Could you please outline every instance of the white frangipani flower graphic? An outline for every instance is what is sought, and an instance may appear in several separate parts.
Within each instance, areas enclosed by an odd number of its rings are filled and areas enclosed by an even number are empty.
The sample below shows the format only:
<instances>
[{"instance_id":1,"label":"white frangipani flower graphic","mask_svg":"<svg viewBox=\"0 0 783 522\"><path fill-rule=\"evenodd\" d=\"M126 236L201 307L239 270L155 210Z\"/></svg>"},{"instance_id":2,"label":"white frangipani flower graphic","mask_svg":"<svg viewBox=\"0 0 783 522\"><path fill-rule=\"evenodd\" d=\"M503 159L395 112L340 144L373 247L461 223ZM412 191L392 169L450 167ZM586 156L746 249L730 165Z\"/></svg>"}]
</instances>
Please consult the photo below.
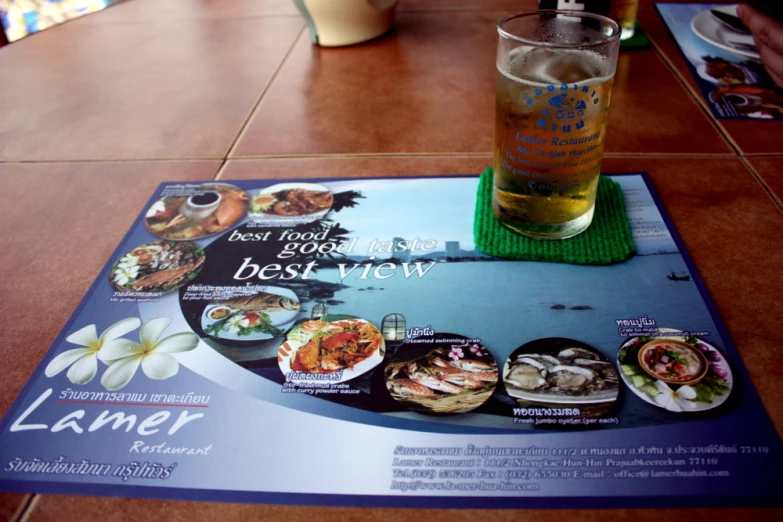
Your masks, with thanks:
<instances>
[{"instance_id":1,"label":"white frangipani flower graphic","mask_svg":"<svg viewBox=\"0 0 783 522\"><path fill-rule=\"evenodd\" d=\"M229 318L222 328L230 333L239 333L240 327L245 328L249 325L249 321L244 314L238 314Z\"/></svg>"},{"instance_id":2,"label":"white frangipani flower graphic","mask_svg":"<svg viewBox=\"0 0 783 522\"><path fill-rule=\"evenodd\" d=\"M120 285L124 285L138 276L139 268L138 266L127 266L123 267L120 267L115 271L115 275L113 280Z\"/></svg>"},{"instance_id":3,"label":"white frangipani flower graphic","mask_svg":"<svg viewBox=\"0 0 783 522\"><path fill-rule=\"evenodd\" d=\"M665 383L661 381L656 381L655 386L660 393L654 397L654 401L659 405L670 411L679 413L685 410L692 410L698 407L692 400L698 396L696 392L691 386L685 385L674 391Z\"/></svg>"},{"instance_id":4,"label":"white frangipani flower graphic","mask_svg":"<svg viewBox=\"0 0 783 522\"><path fill-rule=\"evenodd\" d=\"M74 384L86 384L93 379L97 371L97 356L100 351L109 347L114 348L123 348L134 343L120 337L136 329L142 324L138 318L126 318L109 327L98 338L95 324L89 325L67 336L66 341L84 347L65 351L54 358L46 367L45 372L46 377L52 377L58 374L68 367L67 377Z\"/></svg>"},{"instance_id":5,"label":"white frangipani flower graphic","mask_svg":"<svg viewBox=\"0 0 783 522\"><path fill-rule=\"evenodd\" d=\"M198 344L199 338L196 334L188 332L181 332L159 340L162 333L171 323L171 318L161 317L146 322L141 326L140 335L141 344L130 342L124 345L114 345L101 351L97 357L110 365L101 378L101 384L108 390L116 390L125 386L133 378L140 365L147 378L159 380L170 378L178 372L179 362L170 354L194 350Z\"/></svg>"},{"instance_id":6,"label":"white frangipani flower graphic","mask_svg":"<svg viewBox=\"0 0 783 522\"><path fill-rule=\"evenodd\" d=\"M165 204L161 199L151 206L146 214L145 218L150 218L154 217L157 213L161 212L165 212L166 209Z\"/></svg>"}]
</instances>

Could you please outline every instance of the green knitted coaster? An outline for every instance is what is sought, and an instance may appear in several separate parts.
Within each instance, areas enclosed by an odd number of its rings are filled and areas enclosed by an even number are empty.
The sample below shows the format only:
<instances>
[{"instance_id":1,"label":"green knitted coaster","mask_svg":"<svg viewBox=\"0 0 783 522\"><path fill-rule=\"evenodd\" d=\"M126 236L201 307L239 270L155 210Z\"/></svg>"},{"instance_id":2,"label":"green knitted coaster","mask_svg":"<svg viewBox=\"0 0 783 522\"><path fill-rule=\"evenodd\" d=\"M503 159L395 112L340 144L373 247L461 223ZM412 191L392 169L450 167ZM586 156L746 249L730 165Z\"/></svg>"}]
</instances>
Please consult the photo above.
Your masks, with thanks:
<instances>
[{"instance_id":1,"label":"green knitted coaster","mask_svg":"<svg viewBox=\"0 0 783 522\"><path fill-rule=\"evenodd\" d=\"M563 240L536 240L519 235L502 226L495 217L493 211L493 170L490 166L480 176L474 222L474 240L478 249L488 255L511 259L595 265L605 265L623 261L635 253L635 247L625 209L623 197L620 185L609 178L602 176L599 181L594 219L590 227L584 232L572 238Z\"/></svg>"}]
</instances>

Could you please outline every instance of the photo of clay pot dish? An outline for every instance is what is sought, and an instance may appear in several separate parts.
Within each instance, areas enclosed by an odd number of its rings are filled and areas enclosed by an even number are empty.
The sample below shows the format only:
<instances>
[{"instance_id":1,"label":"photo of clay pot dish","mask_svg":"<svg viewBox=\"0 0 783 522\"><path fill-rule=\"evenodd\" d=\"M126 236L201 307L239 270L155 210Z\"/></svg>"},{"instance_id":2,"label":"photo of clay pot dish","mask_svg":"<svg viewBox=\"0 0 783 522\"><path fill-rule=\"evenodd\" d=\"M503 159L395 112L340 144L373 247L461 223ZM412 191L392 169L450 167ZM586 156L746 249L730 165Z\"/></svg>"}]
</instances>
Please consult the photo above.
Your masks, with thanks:
<instances>
[{"instance_id":1,"label":"photo of clay pot dish","mask_svg":"<svg viewBox=\"0 0 783 522\"><path fill-rule=\"evenodd\" d=\"M163 197L154 203L148 210L145 217L145 226L153 235L166 239L178 240L197 239L224 231L247 215L249 198L246 192L232 185L219 183L202 184L195 193L188 195Z\"/></svg>"},{"instance_id":2,"label":"photo of clay pot dish","mask_svg":"<svg viewBox=\"0 0 783 522\"><path fill-rule=\"evenodd\" d=\"M676 413L705 411L718 407L726 401L733 387L733 377L729 364L719 350L702 339L681 334L678 330L663 328L657 336L629 338L621 347L617 357L622 379L631 391L646 402Z\"/></svg>"},{"instance_id":3,"label":"photo of clay pot dish","mask_svg":"<svg viewBox=\"0 0 783 522\"><path fill-rule=\"evenodd\" d=\"M203 249L194 242L181 242L166 240L159 240L134 248L113 264L109 272L109 281L116 290L123 292L154 292L167 293L175 290L190 281L198 275L205 261L205 255Z\"/></svg>"},{"instance_id":4,"label":"photo of clay pot dish","mask_svg":"<svg viewBox=\"0 0 783 522\"><path fill-rule=\"evenodd\" d=\"M340 383L353 379L371 370L381 363L385 355L385 343L379 329L367 320L356 318L348 318L329 322L318 320L306 321L292 329L287 335L287 340L279 347L277 359L279 368L289 381L297 383L320 382ZM326 374L339 374L326 382L320 377Z\"/></svg>"},{"instance_id":5,"label":"photo of clay pot dish","mask_svg":"<svg viewBox=\"0 0 783 522\"><path fill-rule=\"evenodd\" d=\"M270 226L286 226L311 222L321 218L331 209L334 199L329 189L323 185L310 183L285 183L275 185L264 189L252 196L250 204L249 215L252 220Z\"/></svg>"},{"instance_id":6,"label":"photo of clay pot dish","mask_svg":"<svg viewBox=\"0 0 783 522\"><path fill-rule=\"evenodd\" d=\"M511 397L530 403L565 406L612 405L617 399L619 388L619 377L614 365L596 349L580 341L563 338L548 338L530 342L515 350L504 365L503 380L507 392Z\"/></svg>"},{"instance_id":7,"label":"photo of clay pot dish","mask_svg":"<svg viewBox=\"0 0 783 522\"><path fill-rule=\"evenodd\" d=\"M406 360L404 353L421 352L422 345L411 345L410 352L404 344L395 355L395 360L386 363L384 374L386 387L392 397L408 409L430 413L450 414L467 413L477 408L487 401L494 391L498 380L498 365L483 345L477 343L444 342L430 344L423 355Z\"/></svg>"},{"instance_id":8,"label":"photo of clay pot dish","mask_svg":"<svg viewBox=\"0 0 783 522\"><path fill-rule=\"evenodd\" d=\"M207 335L220 339L247 341L253 341L272 338L281 335L292 326L300 310L299 300L294 292L285 288L267 287L265 292L242 295L215 301L206 306L201 316L201 327Z\"/></svg>"}]
</instances>

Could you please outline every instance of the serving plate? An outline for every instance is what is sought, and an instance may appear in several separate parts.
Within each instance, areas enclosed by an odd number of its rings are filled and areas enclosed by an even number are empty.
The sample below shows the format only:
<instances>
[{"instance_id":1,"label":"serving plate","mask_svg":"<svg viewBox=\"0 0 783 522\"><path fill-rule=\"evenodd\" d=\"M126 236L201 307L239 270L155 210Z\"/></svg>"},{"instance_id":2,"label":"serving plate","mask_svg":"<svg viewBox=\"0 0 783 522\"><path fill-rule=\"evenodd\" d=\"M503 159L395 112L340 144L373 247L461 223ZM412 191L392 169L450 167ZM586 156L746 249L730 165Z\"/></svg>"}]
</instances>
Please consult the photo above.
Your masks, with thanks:
<instances>
[{"instance_id":1,"label":"serving plate","mask_svg":"<svg viewBox=\"0 0 783 522\"><path fill-rule=\"evenodd\" d=\"M690 26L696 35L707 42L720 48L738 55L760 61L760 55L751 37L744 33L733 30L728 27L714 16L709 9L701 12L692 19ZM733 7L733 15L736 16L736 5L726 7ZM730 9L724 9L725 12L732 14Z\"/></svg>"},{"instance_id":2,"label":"serving plate","mask_svg":"<svg viewBox=\"0 0 783 522\"><path fill-rule=\"evenodd\" d=\"M290 329L293 325L300 310L286 310L270 312L265 312L269 317L273 326L284 332ZM274 335L264 332L257 332L246 335L239 335L239 332L231 332L221 328L217 335L212 337L223 339L238 341L254 341L274 338ZM209 314L217 308L227 308L233 313L239 312L244 313L245 311L233 308L229 306L213 303L206 306L201 317L201 326L205 333L208 328L220 319L213 319ZM265 293L287 297L299 303L298 296L291 290L286 288L269 286Z\"/></svg>"},{"instance_id":3,"label":"serving plate","mask_svg":"<svg viewBox=\"0 0 783 522\"><path fill-rule=\"evenodd\" d=\"M686 343L701 351L709 362L710 366L704 379L691 387L696 389L700 386L706 386L716 379L724 379L727 390L725 393L712 395L711 402L692 401L692 408L683 410L683 412L697 412L709 410L719 407L727 400L733 388L734 381L731 369L723 354L716 348L702 339L676 335L680 330L668 329L660 329L659 331L668 335L655 336L655 340L667 339ZM623 358L629 351L642 346L650 341L645 338L633 337L623 343L618 352L618 359L619 375L627 387L637 396L649 404L666 409L663 405L657 403L651 395L647 393L640 387L634 384L633 375L628 375L622 366L633 366L634 358L627 360ZM670 389L675 392L681 387L671 383ZM650 376L650 384L655 385L655 380ZM648 375L639 366L639 372ZM724 376L719 376L716 372L720 372ZM718 367L716 371L712 366Z\"/></svg>"},{"instance_id":4,"label":"serving plate","mask_svg":"<svg viewBox=\"0 0 783 522\"><path fill-rule=\"evenodd\" d=\"M309 183L282 183L265 188L251 195L248 216L252 221L266 226L279 227L294 226L309 223L319 219L326 215L331 209L333 202L333 196L328 188L321 184ZM276 194L285 193L293 190L304 191L309 194L329 193L329 205L312 212L308 212L296 208L296 204L289 207L289 211L294 213L287 215L275 213L273 209L277 203L281 203L286 203L285 199L275 199ZM257 205L258 198L268 197L277 202L271 204L266 210L259 209ZM313 199L312 204L316 204Z\"/></svg>"},{"instance_id":5,"label":"serving plate","mask_svg":"<svg viewBox=\"0 0 783 522\"><path fill-rule=\"evenodd\" d=\"M277 358L279 368L289 382L300 384L323 382L324 383L341 383L358 377L371 370L383 361L385 354L385 342L378 328L365 319L355 318L349 318L327 322L307 321L295 327L288 333L286 341L279 346ZM311 372L303 370L296 370L294 364L297 352L304 347L316 336L326 339L336 334L352 329L363 328L374 331L373 341L378 341L371 355L352 366L331 371ZM316 328L307 328L315 323L323 323Z\"/></svg>"}]
</instances>

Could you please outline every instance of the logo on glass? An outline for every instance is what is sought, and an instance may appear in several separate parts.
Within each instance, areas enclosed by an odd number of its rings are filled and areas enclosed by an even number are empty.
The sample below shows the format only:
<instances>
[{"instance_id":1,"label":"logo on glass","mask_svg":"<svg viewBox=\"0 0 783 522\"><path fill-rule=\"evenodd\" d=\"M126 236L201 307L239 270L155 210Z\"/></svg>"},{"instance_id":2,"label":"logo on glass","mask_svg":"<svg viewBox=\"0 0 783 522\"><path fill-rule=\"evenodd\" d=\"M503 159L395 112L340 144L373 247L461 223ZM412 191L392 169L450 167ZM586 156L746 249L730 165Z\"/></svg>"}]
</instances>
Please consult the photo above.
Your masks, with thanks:
<instances>
[{"instance_id":1,"label":"logo on glass","mask_svg":"<svg viewBox=\"0 0 783 522\"><path fill-rule=\"evenodd\" d=\"M588 104L596 105L600 102L596 90L589 86L572 85L562 84L559 89L551 84L544 89L535 89L535 99L531 97L526 99L526 104L532 106L543 96L548 96L552 93L559 90L560 92L548 98L546 108L542 111L541 116L536 122L536 127L543 129L548 129L554 132L570 133L574 130L580 130L585 126L584 117Z\"/></svg>"}]
</instances>

